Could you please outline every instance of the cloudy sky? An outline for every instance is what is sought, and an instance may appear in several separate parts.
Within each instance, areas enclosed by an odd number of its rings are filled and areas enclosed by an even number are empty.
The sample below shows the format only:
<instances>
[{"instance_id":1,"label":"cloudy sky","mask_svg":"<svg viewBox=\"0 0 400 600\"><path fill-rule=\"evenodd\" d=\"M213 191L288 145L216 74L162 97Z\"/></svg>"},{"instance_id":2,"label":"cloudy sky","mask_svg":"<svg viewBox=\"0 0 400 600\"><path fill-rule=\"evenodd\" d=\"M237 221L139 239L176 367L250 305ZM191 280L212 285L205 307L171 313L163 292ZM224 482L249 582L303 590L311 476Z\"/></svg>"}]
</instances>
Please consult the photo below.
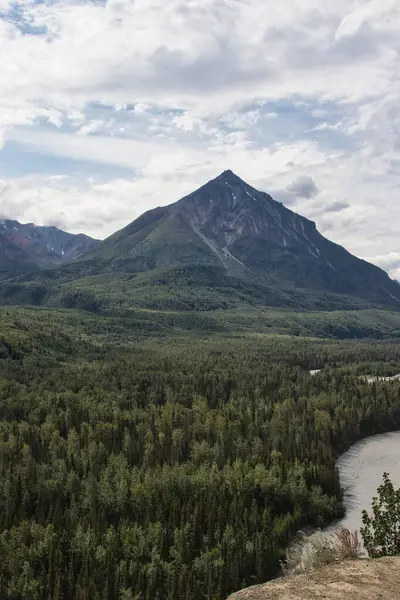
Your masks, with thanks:
<instances>
[{"instance_id":1,"label":"cloudy sky","mask_svg":"<svg viewBox=\"0 0 400 600\"><path fill-rule=\"evenodd\" d=\"M105 237L151 207L171 203L229 167L255 187L265 190L297 212L313 219L323 234L400 278L400 0L92 0L0 0L0 217L57 225L67 230Z\"/></svg>"}]
</instances>

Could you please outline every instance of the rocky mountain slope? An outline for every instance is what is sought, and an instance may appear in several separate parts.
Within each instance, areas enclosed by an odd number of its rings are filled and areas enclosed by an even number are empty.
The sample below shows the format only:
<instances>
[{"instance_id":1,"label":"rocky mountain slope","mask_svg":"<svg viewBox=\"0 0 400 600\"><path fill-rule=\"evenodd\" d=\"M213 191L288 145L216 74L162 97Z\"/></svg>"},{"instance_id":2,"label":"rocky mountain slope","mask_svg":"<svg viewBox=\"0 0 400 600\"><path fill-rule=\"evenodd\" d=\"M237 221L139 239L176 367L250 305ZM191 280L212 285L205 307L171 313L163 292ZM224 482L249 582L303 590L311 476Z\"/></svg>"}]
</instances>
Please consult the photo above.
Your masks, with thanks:
<instances>
[{"instance_id":1,"label":"rocky mountain slope","mask_svg":"<svg viewBox=\"0 0 400 600\"><path fill-rule=\"evenodd\" d=\"M230 596L228 600L346 600L350 598L366 600L394 600L400 597L400 557L387 557L378 559L368 559L348 560L341 563L324 567L309 573L275 580L263 585L250 588L236 593Z\"/></svg>"},{"instance_id":2,"label":"rocky mountain slope","mask_svg":"<svg viewBox=\"0 0 400 600\"><path fill-rule=\"evenodd\" d=\"M38 226L32 223L22 224L17 221L2 219L0 223L0 238L2 246L0 252L0 264L4 274L12 275L39 269L52 264L60 264L64 262L75 260L96 246L100 242L82 234L71 234L52 226ZM6 261L6 247L8 248Z\"/></svg>"},{"instance_id":3,"label":"rocky mountain slope","mask_svg":"<svg viewBox=\"0 0 400 600\"><path fill-rule=\"evenodd\" d=\"M288 209L265 193L256 190L230 171L226 171L188 196L169 206L149 211L135 221L100 244L90 255L93 259L101 259L112 265L113 269L133 272L164 268L206 265L210 267L223 269L226 274L252 282L263 282L276 288L294 288L318 290L324 292L356 296L361 299L400 307L400 289L383 270L353 256L342 247L329 241L318 232L314 223Z\"/></svg>"},{"instance_id":4,"label":"rocky mountain slope","mask_svg":"<svg viewBox=\"0 0 400 600\"><path fill-rule=\"evenodd\" d=\"M400 288L383 270L353 256L342 247L329 241L318 232L314 223L288 209L265 193L256 190L230 171L226 171L188 196L168 206L150 210L70 264L33 275L0 286L0 301L12 302L43 303L72 307L79 297L79 307L107 311L126 311L136 307L166 310L190 311L262 306L290 307L297 309L354 309L378 306L400 309ZM47 231L46 245L60 257L66 246L55 244ZM75 248L65 254L72 256L78 254Z\"/></svg>"}]
</instances>

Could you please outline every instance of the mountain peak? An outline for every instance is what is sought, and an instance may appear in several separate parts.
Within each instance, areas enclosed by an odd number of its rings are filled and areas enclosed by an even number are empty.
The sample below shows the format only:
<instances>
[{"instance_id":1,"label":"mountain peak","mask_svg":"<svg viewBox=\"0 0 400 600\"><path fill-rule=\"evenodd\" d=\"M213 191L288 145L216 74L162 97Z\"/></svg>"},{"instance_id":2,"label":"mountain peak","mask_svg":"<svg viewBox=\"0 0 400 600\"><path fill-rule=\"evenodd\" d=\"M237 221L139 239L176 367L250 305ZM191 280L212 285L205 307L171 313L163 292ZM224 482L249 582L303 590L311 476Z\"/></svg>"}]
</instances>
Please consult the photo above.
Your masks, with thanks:
<instances>
[{"instance_id":1,"label":"mountain peak","mask_svg":"<svg viewBox=\"0 0 400 600\"><path fill-rule=\"evenodd\" d=\"M240 180L240 176L239 178L232 170L228 169L229 170L224 170L220 175L216 177L216 180L235 181Z\"/></svg>"}]
</instances>

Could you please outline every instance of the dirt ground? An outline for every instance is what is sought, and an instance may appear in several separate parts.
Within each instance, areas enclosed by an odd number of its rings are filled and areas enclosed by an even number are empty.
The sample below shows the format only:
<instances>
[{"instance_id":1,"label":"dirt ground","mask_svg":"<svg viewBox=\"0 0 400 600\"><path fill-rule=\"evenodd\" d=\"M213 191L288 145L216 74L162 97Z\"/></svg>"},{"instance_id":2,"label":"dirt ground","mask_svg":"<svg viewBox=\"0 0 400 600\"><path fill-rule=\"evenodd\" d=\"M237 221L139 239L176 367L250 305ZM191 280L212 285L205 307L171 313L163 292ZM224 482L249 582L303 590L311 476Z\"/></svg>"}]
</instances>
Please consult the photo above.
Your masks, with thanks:
<instances>
[{"instance_id":1,"label":"dirt ground","mask_svg":"<svg viewBox=\"0 0 400 600\"><path fill-rule=\"evenodd\" d=\"M379 559L368 559L348 560L341 563L321 568L310 573L275 580L263 585L246 589L231 595L228 600L385 600L400 600L400 557L387 557Z\"/></svg>"}]
</instances>

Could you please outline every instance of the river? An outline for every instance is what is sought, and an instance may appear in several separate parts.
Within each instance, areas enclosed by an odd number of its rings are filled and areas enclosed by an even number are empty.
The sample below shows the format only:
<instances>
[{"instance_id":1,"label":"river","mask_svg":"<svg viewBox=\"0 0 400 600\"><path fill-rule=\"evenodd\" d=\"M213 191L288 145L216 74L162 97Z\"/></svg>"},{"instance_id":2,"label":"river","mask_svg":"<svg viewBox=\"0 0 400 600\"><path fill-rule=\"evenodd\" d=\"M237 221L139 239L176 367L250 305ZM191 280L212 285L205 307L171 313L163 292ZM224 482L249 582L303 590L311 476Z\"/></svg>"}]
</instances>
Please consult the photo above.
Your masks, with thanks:
<instances>
[{"instance_id":1,"label":"river","mask_svg":"<svg viewBox=\"0 0 400 600\"><path fill-rule=\"evenodd\" d=\"M366 509L370 512L373 496L376 496L377 489L383 480L383 473L388 472L395 488L400 488L400 431L370 436L355 444L337 460L337 464L339 471L341 484L345 491L344 502L346 510L346 515L342 520L327 528L329 530L333 528L344 527L350 530L358 530L362 524L361 517L362 510Z\"/></svg>"}]
</instances>

